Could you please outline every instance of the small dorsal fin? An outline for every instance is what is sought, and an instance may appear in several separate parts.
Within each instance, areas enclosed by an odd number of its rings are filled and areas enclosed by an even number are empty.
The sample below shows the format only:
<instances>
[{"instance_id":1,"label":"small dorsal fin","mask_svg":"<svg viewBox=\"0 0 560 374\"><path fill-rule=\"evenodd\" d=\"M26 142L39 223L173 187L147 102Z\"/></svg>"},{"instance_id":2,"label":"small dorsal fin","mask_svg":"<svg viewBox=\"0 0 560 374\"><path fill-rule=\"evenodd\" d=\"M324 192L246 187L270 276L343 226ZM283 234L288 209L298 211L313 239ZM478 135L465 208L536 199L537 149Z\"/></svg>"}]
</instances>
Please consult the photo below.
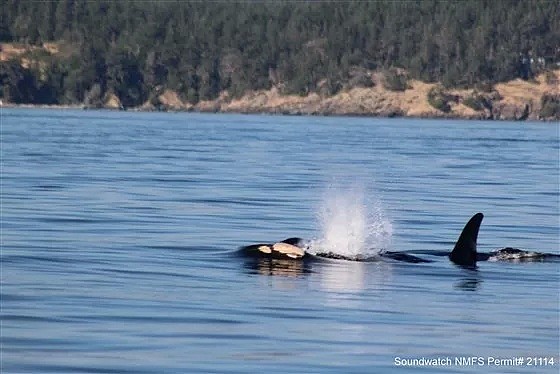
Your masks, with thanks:
<instances>
[{"instance_id":1,"label":"small dorsal fin","mask_svg":"<svg viewBox=\"0 0 560 374\"><path fill-rule=\"evenodd\" d=\"M303 239L296 237L292 237L284 240L281 242L284 243L289 244L298 247L302 247Z\"/></svg>"},{"instance_id":2,"label":"small dorsal fin","mask_svg":"<svg viewBox=\"0 0 560 374\"><path fill-rule=\"evenodd\" d=\"M455 245L453 250L449 255L450 260L454 263L458 265L471 267L476 266L477 256L477 239L480 226L484 216L482 213L477 213L468 221L460 235Z\"/></svg>"}]
</instances>

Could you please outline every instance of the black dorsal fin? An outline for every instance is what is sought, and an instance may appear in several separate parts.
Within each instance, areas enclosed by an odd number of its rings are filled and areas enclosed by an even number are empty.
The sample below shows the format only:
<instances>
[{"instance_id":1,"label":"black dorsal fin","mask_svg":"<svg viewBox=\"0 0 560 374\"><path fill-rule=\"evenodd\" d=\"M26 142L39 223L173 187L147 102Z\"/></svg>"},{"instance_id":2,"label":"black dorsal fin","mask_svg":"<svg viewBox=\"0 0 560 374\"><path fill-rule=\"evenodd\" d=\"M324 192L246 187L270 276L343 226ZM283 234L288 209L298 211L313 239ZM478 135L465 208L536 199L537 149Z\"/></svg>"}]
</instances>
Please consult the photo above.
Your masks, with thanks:
<instances>
[{"instance_id":1,"label":"black dorsal fin","mask_svg":"<svg viewBox=\"0 0 560 374\"><path fill-rule=\"evenodd\" d=\"M288 238L282 241L282 243L284 243L296 246L297 247L302 247L303 239L296 237L290 237L292 238Z\"/></svg>"},{"instance_id":2,"label":"black dorsal fin","mask_svg":"<svg viewBox=\"0 0 560 374\"><path fill-rule=\"evenodd\" d=\"M477 213L468 221L460 235L455 245L453 250L449 255L450 260L454 263L458 265L471 267L476 266L477 256L477 239L480 226L484 216L482 213Z\"/></svg>"}]
</instances>

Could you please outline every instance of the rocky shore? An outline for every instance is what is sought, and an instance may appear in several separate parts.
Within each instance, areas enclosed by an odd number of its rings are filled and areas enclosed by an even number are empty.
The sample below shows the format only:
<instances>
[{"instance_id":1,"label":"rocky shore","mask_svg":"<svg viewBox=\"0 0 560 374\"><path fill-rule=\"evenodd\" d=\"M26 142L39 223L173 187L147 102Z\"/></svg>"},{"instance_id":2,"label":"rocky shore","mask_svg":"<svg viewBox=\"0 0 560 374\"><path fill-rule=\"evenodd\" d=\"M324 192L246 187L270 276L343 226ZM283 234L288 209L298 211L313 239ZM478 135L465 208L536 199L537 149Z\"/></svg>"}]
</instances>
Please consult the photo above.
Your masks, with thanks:
<instances>
[{"instance_id":1,"label":"rocky shore","mask_svg":"<svg viewBox=\"0 0 560 374\"><path fill-rule=\"evenodd\" d=\"M399 91L388 90L383 84L383 77L381 73L371 73L372 87L357 87L343 90L335 95L329 96L312 93L305 96L291 95L284 95L278 87L267 90L250 92L239 98L231 98L226 91L216 99L209 101L201 101L194 105L181 99L176 92L169 90L163 91L141 106L127 109L138 111L178 111L302 115L321 115L393 117L480 119L489 120L535 120L560 121L560 69L536 76L533 80L526 81L518 79L483 89L445 89L438 85L409 79L406 89ZM110 109L123 109L119 99L116 95L107 95L102 106L95 108ZM73 108L95 109L85 105L68 107ZM16 106L4 102L3 107ZM16 105L23 107L35 107L32 105Z\"/></svg>"},{"instance_id":2,"label":"rocky shore","mask_svg":"<svg viewBox=\"0 0 560 374\"><path fill-rule=\"evenodd\" d=\"M560 119L560 69L540 75L529 81L518 79L505 83L501 83L483 91L474 89L456 90L445 90L438 85L412 80L408 82L408 88L403 91L391 91L384 87L381 74L372 74L373 87L365 88L361 87L344 90L333 96L322 96L316 93L311 93L305 96L283 95L277 87L268 90L251 92L240 98L231 98L224 92L217 100L203 101L193 105L181 100L175 92L167 90L158 95L155 100L145 104L137 110L159 110L236 113L260 113L302 115L344 115L394 117L484 119L503 120L542 120L555 121ZM435 94L438 100L429 100ZM114 109L116 100L112 98Z\"/></svg>"}]
</instances>

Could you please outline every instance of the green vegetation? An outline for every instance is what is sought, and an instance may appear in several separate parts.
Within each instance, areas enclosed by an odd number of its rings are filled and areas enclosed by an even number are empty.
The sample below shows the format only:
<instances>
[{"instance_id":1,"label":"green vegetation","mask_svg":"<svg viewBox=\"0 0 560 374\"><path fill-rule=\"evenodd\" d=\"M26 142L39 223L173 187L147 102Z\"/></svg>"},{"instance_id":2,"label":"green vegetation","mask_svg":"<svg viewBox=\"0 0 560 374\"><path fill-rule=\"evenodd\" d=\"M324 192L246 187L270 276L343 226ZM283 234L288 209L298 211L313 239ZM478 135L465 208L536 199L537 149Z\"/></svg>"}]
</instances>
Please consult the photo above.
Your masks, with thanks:
<instances>
[{"instance_id":1,"label":"green vegetation","mask_svg":"<svg viewBox=\"0 0 560 374\"><path fill-rule=\"evenodd\" d=\"M554 95L546 94L541 97L541 107L540 114L541 118L560 118L560 95Z\"/></svg>"},{"instance_id":2,"label":"green vegetation","mask_svg":"<svg viewBox=\"0 0 560 374\"><path fill-rule=\"evenodd\" d=\"M51 103L66 104L87 102L96 107L110 93L116 94L125 107L136 106L154 98L154 93L166 89L174 90L190 102L215 98L226 89L234 98L250 90L278 87L283 93L306 94L313 91L329 96L343 88L372 85L364 71L404 69L410 78L442 83L446 87L473 86L482 82L490 84L519 77L530 79L536 71L560 62L560 9L557 2L548 0L496 1L471 0L459 1L392 1L296 2L290 1L242 2L69 0L36 1L4 0L0 6L0 42L35 44L57 41L65 53L31 53L26 57L32 62L22 67L21 60L0 62L1 98L16 103ZM387 81L389 88L406 89L406 81L397 74Z\"/></svg>"},{"instance_id":3,"label":"green vegetation","mask_svg":"<svg viewBox=\"0 0 560 374\"><path fill-rule=\"evenodd\" d=\"M396 69L393 68L386 71L384 75L383 84L384 88L391 91L405 91L408 87L408 76L405 72L400 72Z\"/></svg>"},{"instance_id":4,"label":"green vegetation","mask_svg":"<svg viewBox=\"0 0 560 374\"><path fill-rule=\"evenodd\" d=\"M427 97L428 103L433 107L445 113L450 113L451 109L449 102L453 100L453 97L445 92L442 87L434 87L428 92Z\"/></svg>"},{"instance_id":5,"label":"green vegetation","mask_svg":"<svg viewBox=\"0 0 560 374\"><path fill-rule=\"evenodd\" d=\"M480 94L474 93L473 94L468 96L464 99L462 103L466 106L476 111L479 111L485 109L491 109L492 105L490 100L486 97Z\"/></svg>"}]
</instances>

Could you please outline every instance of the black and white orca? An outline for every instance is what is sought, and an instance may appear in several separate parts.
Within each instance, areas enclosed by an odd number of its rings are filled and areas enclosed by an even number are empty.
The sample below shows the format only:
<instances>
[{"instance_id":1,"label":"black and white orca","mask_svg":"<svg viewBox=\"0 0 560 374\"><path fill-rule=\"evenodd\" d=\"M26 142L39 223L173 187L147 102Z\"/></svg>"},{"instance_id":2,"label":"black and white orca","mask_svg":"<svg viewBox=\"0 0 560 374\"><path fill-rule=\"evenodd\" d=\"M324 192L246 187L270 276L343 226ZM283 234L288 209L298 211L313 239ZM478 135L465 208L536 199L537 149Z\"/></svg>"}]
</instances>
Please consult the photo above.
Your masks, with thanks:
<instances>
[{"instance_id":1,"label":"black and white orca","mask_svg":"<svg viewBox=\"0 0 560 374\"><path fill-rule=\"evenodd\" d=\"M434 261L415 256L419 253L436 256L446 256L456 265L469 268L475 268L478 261L510 261L521 262L560 261L560 255L555 254L526 251L520 249L508 247L487 253L477 253L477 246L478 232L484 216L482 213L477 213L467 222L451 252L438 252L428 251L411 253L394 251L384 251L374 256L358 256L352 257L330 252L320 252L313 254L309 253L309 242L297 237L288 238L280 242L265 244L254 244L240 248L240 252L244 255L253 257L298 260L309 260L321 258L365 262L382 260L386 258L411 263L428 263Z\"/></svg>"},{"instance_id":2,"label":"black and white orca","mask_svg":"<svg viewBox=\"0 0 560 374\"><path fill-rule=\"evenodd\" d=\"M241 253L248 256L261 257L267 257L281 259L299 259L308 258L312 255L306 252L308 246L303 239L294 237L283 240L283 241L270 244L255 244L243 247L240 249Z\"/></svg>"},{"instance_id":3,"label":"black and white orca","mask_svg":"<svg viewBox=\"0 0 560 374\"><path fill-rule=\"evenodd\" d=\"M455 264L466 267L476 267L477 261L501 261L524 262L537 262L551 260L556 261L560 261L560 255L555 254L527 251L515 248L509 247L504 248L487 253L477 253L477 239L480 226L484 216L482 213L477 213L468 221L460 235L453 249L448 257Z\"/></svg>"}]
</instances>

